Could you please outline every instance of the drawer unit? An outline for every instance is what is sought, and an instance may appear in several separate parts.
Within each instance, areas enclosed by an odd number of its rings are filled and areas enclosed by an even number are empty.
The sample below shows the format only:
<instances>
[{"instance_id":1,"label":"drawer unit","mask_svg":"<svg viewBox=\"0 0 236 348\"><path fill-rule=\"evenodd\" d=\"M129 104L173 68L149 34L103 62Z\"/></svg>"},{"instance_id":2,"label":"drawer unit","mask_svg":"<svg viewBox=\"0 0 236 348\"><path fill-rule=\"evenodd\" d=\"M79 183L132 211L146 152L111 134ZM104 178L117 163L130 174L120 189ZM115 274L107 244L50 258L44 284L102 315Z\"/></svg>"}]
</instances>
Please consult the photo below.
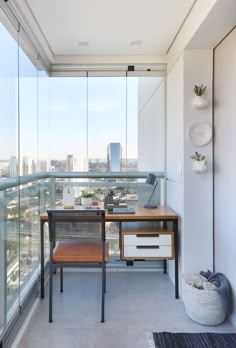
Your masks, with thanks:
<instances>
[{"instance_id":1,"label":"drawer unit","mask_svg":"<svg viewBox=\"0 0 236 348\"><path fill-rule=\"evenodd\" d=\"M171 234L161 234L157 233L153 234L146 233L141 233L137 234L124 234L124 244L127 245L157 245L155 244L162 245L172 245L172 243L171 238L172 238Z\"/></svg>"},{"instance_id":2,"label":"drawer unit","mask_svg":"<svg viewBox=\"0 0 236 348\"><path fill-rule=\"evenodd\" d=\"M128 259L132 260L137 259L174 259L174 236L173 231L165 230L153 231L147 230L139 231L130 231L126 230L122 232L122 244L121 255L122 259Z\"/></svg>"},{"instance_id":3,"label":"drawer unit","mask_svg":"<svg viewBox=\"0 0 236 348\"><path fill-rule=\"evenodd\" d=\"M126 245L124 247L124 258L150 258L171 258L172 256L172 248L173 247L164 245L165 246L153 246L155 245L149 246L151 245L136 246L130 245L132 246Z\"/></svg>"}]
</instances>

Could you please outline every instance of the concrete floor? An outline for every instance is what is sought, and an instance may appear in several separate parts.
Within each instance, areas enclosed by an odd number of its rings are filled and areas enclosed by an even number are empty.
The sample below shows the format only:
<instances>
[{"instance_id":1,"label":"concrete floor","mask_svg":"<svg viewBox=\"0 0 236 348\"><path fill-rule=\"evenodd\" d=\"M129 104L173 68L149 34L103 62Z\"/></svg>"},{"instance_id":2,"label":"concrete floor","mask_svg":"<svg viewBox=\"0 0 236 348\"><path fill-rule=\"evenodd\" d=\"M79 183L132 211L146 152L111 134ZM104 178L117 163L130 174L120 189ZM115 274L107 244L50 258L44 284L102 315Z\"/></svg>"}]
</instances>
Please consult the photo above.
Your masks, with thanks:
<instances>
[{"instance_id":1,"label":"concrete floor","mask_svg":"<svg viewBox=\"0 0 236 348\"><path fill-rule=\"evenodd\" d=\"M199 325L187 317L183 302L174 298L174 287L168 276L160 272L128 271L107 272L107 288L105 314L106 323L100 323L100 300L101 296L100 285L100 272L65 272L64 281L64 293L59 293L59 273L55 277L53 316L54 322L48 324L48 287L46 291L45 299L40 301L17 347L18 348L112 348L147 348L152 347L152 340L150 341L149 336L153 331L190 332L236 332L229 322L213 327Z\"/></svg>"}]
</instances>

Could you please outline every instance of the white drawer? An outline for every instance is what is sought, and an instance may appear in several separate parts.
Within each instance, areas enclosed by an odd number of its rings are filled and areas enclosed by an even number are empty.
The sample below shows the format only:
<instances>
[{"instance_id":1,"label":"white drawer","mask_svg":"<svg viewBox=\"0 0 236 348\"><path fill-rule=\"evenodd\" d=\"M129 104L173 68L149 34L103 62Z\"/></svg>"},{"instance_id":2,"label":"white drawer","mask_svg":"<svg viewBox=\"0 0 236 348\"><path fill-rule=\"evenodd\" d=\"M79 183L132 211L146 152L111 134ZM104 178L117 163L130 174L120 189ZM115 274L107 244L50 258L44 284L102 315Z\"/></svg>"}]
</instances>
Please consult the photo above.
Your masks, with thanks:
<instances>
[{"instance_id":1,"label":"white drawer","mask_svg":"<svg viewBox=\"0 0 236 348\"><path fill-rule=\"evenodd\" d=\"M173 256L172 253L172 247L170 246L159 246L159 248L145 248L145 246L142 248L138 248L138 246L124 246L124 257L135 258L146 258L151 257L170 258Z\"/></svg>"},{"instance_id":2,"label":"white drawer","mask_svg":"<svg viewBox=\"0 0 236 348\"><path fill-rule=\"evenodd\" d=\"M151 233L148 237L143 234L142 235L138 234L125 234L124 237L124 245L135 245L133 246L140 245L167 245L171 246L172 244L172 238L171 234L159 234L159 236L157 231L157 234L152 236Z\"/></svg>"}]
</instances>

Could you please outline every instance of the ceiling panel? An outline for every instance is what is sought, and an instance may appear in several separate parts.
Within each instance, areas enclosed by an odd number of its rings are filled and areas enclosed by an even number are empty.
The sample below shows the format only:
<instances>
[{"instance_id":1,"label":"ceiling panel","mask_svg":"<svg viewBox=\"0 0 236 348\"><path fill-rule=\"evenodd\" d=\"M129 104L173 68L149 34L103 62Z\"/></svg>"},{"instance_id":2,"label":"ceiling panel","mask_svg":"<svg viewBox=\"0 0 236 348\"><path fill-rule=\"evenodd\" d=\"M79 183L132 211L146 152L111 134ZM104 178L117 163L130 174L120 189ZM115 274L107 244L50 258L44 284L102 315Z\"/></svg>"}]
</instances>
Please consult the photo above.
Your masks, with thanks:
<instances>
[{"instance_id":1,"label":"ceiling panel","mask_svg":"<svg viewBox=\"0 0 236 348\"><path fill-rule=\"evenodd\" d=\"M165 54L193 4L195 0L68 0L64 1L60 0L27 0L27 3L48 43L52 51L56 55L112 55L153 54Z\"/></svg>"}]
</instances>

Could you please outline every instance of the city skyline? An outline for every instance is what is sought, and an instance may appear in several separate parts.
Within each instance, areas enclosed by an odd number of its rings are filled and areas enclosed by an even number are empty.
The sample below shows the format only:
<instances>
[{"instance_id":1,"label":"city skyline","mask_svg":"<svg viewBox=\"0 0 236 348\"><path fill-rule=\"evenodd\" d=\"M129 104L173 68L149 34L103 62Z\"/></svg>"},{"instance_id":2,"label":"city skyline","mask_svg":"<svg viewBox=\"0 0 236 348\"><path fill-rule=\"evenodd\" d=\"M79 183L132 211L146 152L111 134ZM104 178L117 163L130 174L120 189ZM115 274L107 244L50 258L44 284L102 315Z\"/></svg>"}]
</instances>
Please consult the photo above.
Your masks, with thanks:
<instances>
[{"instance_id":1,"label":"city skyline","mask_svg":"<svg viewBox=\"0 0 236 348\"><path fill-rule=\"evenodd\" d=\"M18 162L16 156L13 156L9 159L0 159L0 177L12 177L17 176L18 170L20 169L20 172L18 175L25 175L39 172L54 171L58 172L75 171L87 172L88 171L116 171L128 170L128 169L132 170L136 169L137 171L138 159L136 158L121 158L119 165L119 169L116 164L116 169L113 167L109 167L109 158L90 158L86 159L82 158L79 154L68 154L64 159L58 159L54 158L49 160L42 159L37 161L33 159L29 158L25 156L20 159L20 168L18 166Z\"/></svg>"}]
</instances>

